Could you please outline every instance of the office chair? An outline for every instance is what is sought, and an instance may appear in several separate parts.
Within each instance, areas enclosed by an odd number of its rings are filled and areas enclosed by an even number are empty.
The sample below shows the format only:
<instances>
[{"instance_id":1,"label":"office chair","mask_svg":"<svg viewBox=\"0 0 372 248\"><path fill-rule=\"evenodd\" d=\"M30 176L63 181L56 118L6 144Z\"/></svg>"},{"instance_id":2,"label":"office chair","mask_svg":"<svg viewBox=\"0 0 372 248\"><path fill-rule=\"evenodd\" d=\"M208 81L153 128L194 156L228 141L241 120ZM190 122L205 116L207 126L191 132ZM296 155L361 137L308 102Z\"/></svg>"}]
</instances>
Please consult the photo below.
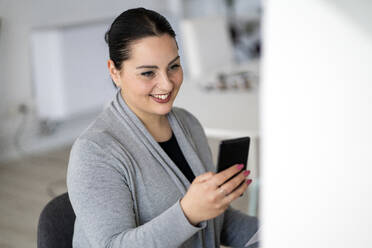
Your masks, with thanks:
<instances>
[{"instance_id":1,"label":"office chair","mask_svg":"<svg viewBox=\"0 0 372 248\"><path fill-rule=\"evenodd\" d=\"M76 217L71 205L69 198L68 193L66 192L54 198L45 206L40 215L39 219L37 237L37 248L72 248L72 241L74 226L75 219Z\"/></svg>"}]
</instances>

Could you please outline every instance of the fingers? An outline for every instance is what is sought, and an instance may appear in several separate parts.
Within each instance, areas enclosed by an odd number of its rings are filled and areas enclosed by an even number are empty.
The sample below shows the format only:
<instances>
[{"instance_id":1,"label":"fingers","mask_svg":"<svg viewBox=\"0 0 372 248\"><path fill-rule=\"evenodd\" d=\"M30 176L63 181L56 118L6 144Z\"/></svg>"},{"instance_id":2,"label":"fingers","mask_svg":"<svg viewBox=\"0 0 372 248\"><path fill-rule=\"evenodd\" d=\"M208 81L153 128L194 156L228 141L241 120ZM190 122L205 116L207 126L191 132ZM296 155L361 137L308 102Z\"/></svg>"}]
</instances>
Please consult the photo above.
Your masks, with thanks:
<instances>
[{"instance_id":1,"label":"fingers","mask_svg":"<svg viewBox=\"0 0 372 248\"><path fill-rule=\"evenodd\" d=\"M228 195L222 200L224 204L229 204L236 199L242 195L246 190L252 181L252 179L247 179L249 180L245 180L236 190L232 192Z\"/></svg>"},{"instance_id":2,"label":"fingers","mask_svg":"<svg viewBox=\"0 0 372 248\"><path fill-rule=\"evenodd\" d=\"M250 173L250 171L244 171L240 173L232 179L224 184L223 183L223 187L226 191L229 194L235 190L246 178Z\"/></svg>"},{"instance_id":3,"label":"fingers","mask_svg":"<svg viewBox=\"0 0 372 248\"><path fill-rule=\"evenodd\" d=\"M209 171L209 172L204 173L196 177L193 181L193 182L198 183L200 183L207 180L211 178L216 174L214 173Z\"/></svg>"},{"instance_id":4,"label":"fingers","mask_svg":"<svg viewBox=\"0 0 372 248\"><path fill-rule=\"evenodd\" d=\"M214 176L211 180L213 184L217 187L225 183L226 179L227 180L239 172L244 166L243 164L236 164L227 169L216 174Z\"/></svg>"}]
</instances>

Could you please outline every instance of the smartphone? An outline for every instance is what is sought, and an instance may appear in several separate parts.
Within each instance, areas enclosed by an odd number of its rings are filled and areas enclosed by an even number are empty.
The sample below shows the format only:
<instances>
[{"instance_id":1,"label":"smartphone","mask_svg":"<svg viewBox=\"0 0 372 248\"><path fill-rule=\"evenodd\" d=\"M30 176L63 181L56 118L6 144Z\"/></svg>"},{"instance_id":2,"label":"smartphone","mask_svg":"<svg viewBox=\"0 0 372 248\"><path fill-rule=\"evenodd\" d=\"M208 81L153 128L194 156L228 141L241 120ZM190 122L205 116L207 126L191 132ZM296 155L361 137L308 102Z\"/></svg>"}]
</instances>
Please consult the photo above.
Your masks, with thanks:
<instances>
[{"instance_id":1,"label":"smartphone","mask_svg":"<svg viewBox=\"0 0 372 248\"><path fill-rule=\"evenodd\" d=\"M230 180L234 177L242 171L242 170L247 168L247 163L250 145L250 137L242 137L240 138L222 140L219 146L219 151L217 168L217 172L220 172L236 164L244 164L243 169L226 181Z\"/></svg>"}]
</instances>

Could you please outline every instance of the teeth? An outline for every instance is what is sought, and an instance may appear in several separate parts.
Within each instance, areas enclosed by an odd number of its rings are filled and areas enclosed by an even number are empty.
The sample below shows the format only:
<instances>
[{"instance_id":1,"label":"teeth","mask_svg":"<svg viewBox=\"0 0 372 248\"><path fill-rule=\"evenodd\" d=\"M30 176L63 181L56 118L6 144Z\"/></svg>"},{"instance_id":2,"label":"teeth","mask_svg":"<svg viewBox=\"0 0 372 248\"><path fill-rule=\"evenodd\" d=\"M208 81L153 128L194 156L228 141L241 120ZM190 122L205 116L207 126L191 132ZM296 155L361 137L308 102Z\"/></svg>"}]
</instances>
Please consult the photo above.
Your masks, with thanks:
<instances>
[{"instance_id":1,"label":"teeth","mask_svg":"<svg viewBox=\"0 0 372 248\"><path fill-rule=\"evenodd\" d=\"M153 97L164 100L165 99L169 96L169 92L168 94L162 95L152 95Z\"/></svg>"}]
</instances>

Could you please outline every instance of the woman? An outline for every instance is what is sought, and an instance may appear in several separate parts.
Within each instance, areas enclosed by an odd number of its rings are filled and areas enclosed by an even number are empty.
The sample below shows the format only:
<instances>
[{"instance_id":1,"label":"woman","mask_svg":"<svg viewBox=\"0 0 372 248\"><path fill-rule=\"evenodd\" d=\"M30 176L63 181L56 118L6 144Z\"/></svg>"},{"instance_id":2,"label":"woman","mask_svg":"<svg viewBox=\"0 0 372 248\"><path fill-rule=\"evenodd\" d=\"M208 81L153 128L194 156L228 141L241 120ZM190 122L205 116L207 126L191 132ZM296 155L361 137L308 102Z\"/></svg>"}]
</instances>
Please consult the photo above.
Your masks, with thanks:
<instances>
[{"instance_id":1,"label":"woman","mask_svg":"<svg viewBox=\"0 0 372 248\"><path fill-rule=\"evenodd\" d=\"M172 107L183 80L183 74L174 31L164 17L153 11L140 8L125 11L115 19L105 37L109 47L110 56L108 67L112 80L119 89L111 103L75 142L70 155L67 177L68 192L76 217L73 242L74 247L208 247L217 247L221 244L236 247L243 247L257 230L257 219L233 209L228 205L244 192L251 180L237 188L250 172L244 171L227 183L228 179L241 170L241 166L233 165L228 169L216 175L211 154L203 128L197 119L190 113L182 108Z\"/></svg>"}]
</instances>

